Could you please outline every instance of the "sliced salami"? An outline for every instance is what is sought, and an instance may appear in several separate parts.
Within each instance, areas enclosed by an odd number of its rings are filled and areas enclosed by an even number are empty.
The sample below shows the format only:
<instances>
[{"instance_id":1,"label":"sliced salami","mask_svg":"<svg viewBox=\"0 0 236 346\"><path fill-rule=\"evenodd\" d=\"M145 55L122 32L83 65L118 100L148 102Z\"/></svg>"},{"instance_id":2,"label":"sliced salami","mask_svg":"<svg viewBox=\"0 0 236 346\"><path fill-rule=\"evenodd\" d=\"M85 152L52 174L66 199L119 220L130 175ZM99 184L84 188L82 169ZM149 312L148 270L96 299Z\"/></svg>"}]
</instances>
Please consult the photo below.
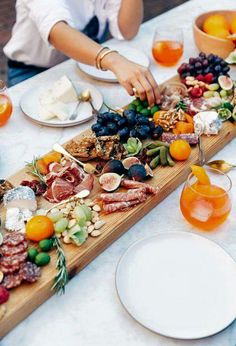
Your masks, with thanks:
<instances>
[{"instance_id":1,"label":"sliced salami","mask_svg":"<svg viewBox=\"0 0 236 346\"><path fill-rule=\"evenodd\" d=\"M138 200L132 200L134 201L120 202L106 204L103 206L103 210L107 213L112 213L118 211L123 211L130 207L138 204L142 202Z\"/></svg>"},{"instance_id":2,"label":"sliced salami","mask_svg":"<svg viewBox=\"0 0 236 346\"><path fill-rule=\"evenodd\" d=\"M19 271L20 267L20 263L19 263L12 265L6 266L1 263L0 269L4 274L8 274L15 273L13 272Z\"/></svg>"},{"instance_id":3,"label":"sliced salami","mask_svg":"<svg viewBox=\"0 0 236 346\"><path fill-rule=\"evenodd\" d=\"M21 233L17 232L13 232L5 235L3 241L3 245L12 246L16 246L23 242L25 240L25 236Z\"/></svg>"},{"instance_id":4,"label":"sliced salami","mask_svg":"<svg viewBox=\"0 0 236 346\"><path fill-rule=\"evenodd\" d=\"M22 281L22 277L20 273L19 272L15 274L9 274L4 276L3 282L1 284L7 289L11 289L20 285Z\"/></svg>"},{"instance_id":5,"label":"sliced salami","mask_svg":"<svg viewBox=\"0 0 236 346\"><path fill-rule=\"evenodd\" d=\"M130 193L104 193L100 195L101 200L105 203L121 202L125 202L135 200L139 200L140 202L146 199L146 195L145 188L141 188L137 189L133 189L128 192Z\"/></svg>"},{"instance_id":6,"label":"sliced salami","mask_svg":"<svg viewBox=\"0 0 236 346\"><path fill-rule=\"evenodd\" d=\"M27 257L27 251L24 251L24 252L10 256L5 256L0 259L0 265L2 265L6 267L16 265L18 264L19 265L25 261Z\"/></svg>"},{"instance_id":7,"label":"sliced salami","mask_svg":"<svg viewBox=\"0 0 236 346\"><path fill-rule=\"evenodd\" d=\"M24 252L27 248L28 244L26 240L25 240L17 246L10 246L6 245L6 244L1 246L1 250L0 250L3 256L11 256L20 253Z\"/></svg>"},{"instance_id":8,"label":"sliced salami","mask_svg":"<svg viewBox=\"0 0 236 346\"><path fill-rule=\"evenodd\" d=\"M35 264L30 262L26 262L26 263L21 264L20 269L20 273L22 277L22 279L30 283L37 281L41 274L41 272L40 268L35 265Z\"/></svg>"}]
</instances>

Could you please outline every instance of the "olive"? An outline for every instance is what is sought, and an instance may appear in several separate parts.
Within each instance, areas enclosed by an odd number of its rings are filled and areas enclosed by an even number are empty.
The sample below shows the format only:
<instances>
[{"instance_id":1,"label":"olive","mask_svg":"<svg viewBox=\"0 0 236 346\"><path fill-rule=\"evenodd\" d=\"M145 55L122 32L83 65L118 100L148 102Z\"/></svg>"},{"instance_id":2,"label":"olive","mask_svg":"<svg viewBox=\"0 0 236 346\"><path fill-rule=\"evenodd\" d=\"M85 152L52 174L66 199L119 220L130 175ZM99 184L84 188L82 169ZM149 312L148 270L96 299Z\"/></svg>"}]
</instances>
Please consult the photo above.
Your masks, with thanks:
<instances>
[{"instance_id":1,"label":"olive","mask_svg":"<svg viewBox=\"0 0 236 346\"><path fill-rule=\"evenodd\" d=\"M147 109L143 109L139 112L143 115L148 116L152 115L151 114L151 110L146 108Z\"/></svg>"},{"instance_id":2,"label":"olive","mask_svg":"<svg viewBox=\"0 0 236 346\"><path fill-rule=\"evenodd\" d=\"M151 109L151 114L153 115L159 110L159 106L158 105L154 105Z\"/></svg>"},{"instance_id":3,"label":"olive","mask_svg":"<svg viewBox=\"0 0 236 346\"><path fill-rule=\"evenodd\" d=\"M136 111L141 113L142 109L143 111L144 109L142 105L138 105L140 106L137 106L136 110L138 110Z\"/></svg>"},{"instance_id":4,"label":"olive","mask_svg":"<svg viewBox=\"0 0 236 346\"><path fill-rule=\"evenodd\" d=\"M131 103L131 104L128 105L128 110L134 110L135 111L136 110L136 106L135 105Z\"/></svg>"},{"instance_id":5,"label":"olive","mask_svg":"<svg viewBox=\"0 0 236 346\"><path fill-rule=\"evenodd\" d=\"M136 99L132 101L132 104L136 106L136 107L142 104L142 101L140 99Z\"/></svg>"}]
</instances>

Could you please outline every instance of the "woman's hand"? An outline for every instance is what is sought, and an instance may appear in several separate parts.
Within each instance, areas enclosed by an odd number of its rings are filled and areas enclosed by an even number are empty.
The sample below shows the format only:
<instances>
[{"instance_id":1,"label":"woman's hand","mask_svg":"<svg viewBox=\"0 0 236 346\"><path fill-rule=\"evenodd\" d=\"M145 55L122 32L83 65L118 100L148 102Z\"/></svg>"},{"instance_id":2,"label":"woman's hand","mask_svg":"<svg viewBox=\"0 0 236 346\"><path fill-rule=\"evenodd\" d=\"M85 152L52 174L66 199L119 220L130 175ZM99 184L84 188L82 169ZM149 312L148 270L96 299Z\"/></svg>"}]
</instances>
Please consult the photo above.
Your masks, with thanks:
<instances>
[{"instance_id":1,"label":"woman's hand","mask_svg":"<svg viewBox=\"0 0 236 346\"><path fill-rule=\"evenodd\" d=\"M152 75L150 71L146 68L138 64L134 63L122 56L116 53L112 53L104 57L101 64L103 68L111 70L116 76L120 84L124 86L128 93L132 96L136 93L140 99L143 100L147 99L151 107L156 103L160 103L160 91L157 84Z\"/></svg>"}]
</instances>

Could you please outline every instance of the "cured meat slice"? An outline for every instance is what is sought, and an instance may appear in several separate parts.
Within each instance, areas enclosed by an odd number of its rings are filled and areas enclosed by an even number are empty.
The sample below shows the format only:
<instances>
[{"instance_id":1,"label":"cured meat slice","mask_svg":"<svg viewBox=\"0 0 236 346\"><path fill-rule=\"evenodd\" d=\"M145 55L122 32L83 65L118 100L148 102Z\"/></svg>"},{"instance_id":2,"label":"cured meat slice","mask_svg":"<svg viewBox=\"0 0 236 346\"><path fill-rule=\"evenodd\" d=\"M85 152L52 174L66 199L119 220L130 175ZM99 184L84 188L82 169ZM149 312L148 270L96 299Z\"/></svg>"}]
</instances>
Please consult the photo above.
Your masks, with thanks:
<instances>
[{"instance_id":1,"label":"cured meat slice","mask_svg":"<svg viewBox=\"0 0 236 346\"><path fill-rule=\"evenodd\" d=\"M0 268L1 271L5 274L9 274L13 273L17 271L19 271L20 267L20 263L18 263L11 265L6 266L1 263Z\"/></svg>"},{"instance_id":2,"label":"cured meat slice","mask_svg":"<svg viewBox=\"0 0 236 346\"><path fill-rule=\"evenodd\" d=\"M118 211L123 211L132 206L134 206L142 202L143 201L137 200L132 200L134 201L118 202L106 204L103 206L103 210L107 213L112 213Z\"/></svg>"},{"instance_id":3,"label":"cured meat slice","mask_svg":"<svg viewBox=\"0 0 236 346\"><path fill-rule=\"evenodd\" d=\"M17 265L19 265L25 261L27 257L27 251L24 251L24 252L10 256L6 256L2 257L0 261L0 265L2 265L6 267Z\"/></svg>"},{"instance_id":4,"label":"cured meat slice","mask_svg":"<svg viewBox=\"0 0 236 346\"><path fill-rule=\"evenodd\" d=\"M26 263L21 264L20 270L20 274L23 280L27 281L28 282L32 283L37 281L41 274L41 271L39 267L38 268L36 264L30 262L26 262Z\"/></svg>"},{"instance_id":5,"label":"cured meat slice","mask_svg":"<svg viewBox=\"0 0 236 346\"><path fill-rule=\"evenodd\" d=\"M73 185L64 180L60 178L56 178L49 189L47 191L44 195L44 196L48 201L53 202L59 202L73 195L74 189Z\"/></svg>"},{"instance_id":6,"label":"cured meat slice","mask_svg":"<svg viewBox=\"0 0 236 346\"><path fill-rule=\"evenodd\" d=\"M121 202L125 202L135 200L139 200L140 202L144 201L147 197L145 188L141 188L137 189L134 189L129 191L129 193L104 193L100 195L101 200L105 203Z\"/></svg>"},{"instance_id":7,"label":"cured meat slice","mask_svg":"<svg viewBox=\"0 0 236 346\"><path fill-rule=\"evenodd\" d=\"M22 281L22 277L20 273L19 272L14 274L5 275L2 283L1 283L6 289L10 289L16 287L20 285Z\"/></svg>"},{"instance_id":8,"label":"cured meat slice","mask_svg":"<svg viewBox=\"0 0 236 346\"><path fill-rule=\"evenodd\" d=\"M91 191L93 188L94 180L94 176L91 174L87 174L82 182L74 188L74 192L77 193L81 192L83 190L87 190Z\"/></svg>"},{"instance_id":9,"label":"cured meat slice","mask_svg":"<svg viewBox=\"0 0 236 346\"><path fill-rule=\"evenodd\" d=\"M145 188L146 193L151 194L157 194L159 192L159 188L151 186L151 185L144 183L132 180L124 179L121 182L121 186L122 186L128 189L132 189Z\"/></svg>"},{"instance_id":10,"label":"cured meat slice","mask_svg":"<svg viewBox=\"0 0 236 346\"><path fill-rule=\"evenodd\" d=\"M163 133L161 138L163 142L171 143L176 140L181 139L186 140L189 144L193 145L197 144L199 140L199 136L198 135L194 133L186 134L176 134L167 133Z\"/></svg>"},{"instance_id":11,"label":"cured meat slice","mask_svg":"<svg viewBox=\"0 0 236 346\"><path fill-rule=\"evenodd\" d=\"M9 233L5 235L3 240L3 244L5 244L9 246L16 246L21 243L25 240L25 238L23 234L18 232L12 232L10 233Z\"/></svg>"},{"instance_id":12,"label":"cured meat slice","mask_svg":"<svg viewBox=\"0 0 236 346\"><path fill-rule=\"evenodd\" d=\"M18 254L24 252L27 248L28 244L27 241L23 241L23 242L16 246L10 246L6 245L6 244L1 246L0 250L3 256L10 256Z\"/></svg>"}]
</instances>

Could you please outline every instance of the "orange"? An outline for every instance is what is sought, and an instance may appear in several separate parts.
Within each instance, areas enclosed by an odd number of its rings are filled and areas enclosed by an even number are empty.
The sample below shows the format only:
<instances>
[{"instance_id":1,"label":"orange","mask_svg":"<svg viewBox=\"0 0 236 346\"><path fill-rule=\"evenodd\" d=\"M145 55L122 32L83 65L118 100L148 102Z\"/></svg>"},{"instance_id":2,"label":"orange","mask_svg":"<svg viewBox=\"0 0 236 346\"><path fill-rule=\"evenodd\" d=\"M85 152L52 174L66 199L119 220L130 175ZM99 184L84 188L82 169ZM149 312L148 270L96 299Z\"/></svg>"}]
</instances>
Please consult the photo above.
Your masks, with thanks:
<instances>
[{"instance_id":1,"label":"orange","mask_svg":"<svg viewBox=\"0 0 236 346\"><path fill-rule=\"evenodd\" d=\"M169 150L172 157L173 158L178 161L182 161L187 160L191 153L191 148L188 142L184 140L180 139L179 140L173 141L170 146Z\"/></svg>"},{"instance_id":2,"label":"orange","mask_svg":"<svg viewBox=\"0 0 236 346\"><path fill-rule=\"evenodd\" d=\"M209 32L215 29L221 28L226 30L229 31L229 27L230 27L228 22L224 16L219 14L214 14L216 15L211 15L207 17L203 24L203 31L207 32L205 33L211 33Z\"/></svg>"},{"instance_id":3,"label":"orange","mask_svg":"<svg viewBox=\"0 0 236 346\"><path fill-rule=\"evenodd\" d=\"M212 29L208 31L208 34L215 37L225 39L230 35L230 33L227 29L220 27L216 28L212 28Z\"/></svg>"},{"instance_id":4,"label":"orange","mask_svg":"<svg viewBox=\"0 0 236 346\"><path fill-rule=\"evenodd\" d=\"M230 26L230 30L232 34L236 34L236 16L231 22Z\"/></svg>"},{"instance_id":5,"label":"orange","mask_svg":"<svg viewBox=\"0 0 236 346\"><path fill-rule=\"evenodd\" d=\"M60 153L53 151L49 153L42 157L43 160L46 165L48 165L53 162L55 162L59 163L61 160L62 155Z\"/></svg>"},{"instance_id":6,"label":"orange","mask_svg":"<svg viewBox=\"0 0 236 346\"><path fill-rule=\"evenodd\" d=\"M53 223L50 218L46 216L38 215L33 217L27 222L26 227L26 235L28 239L34 241L34 242L38 242L44 239L50 238L54 233L54 227Z\"/></svg>"},{"instance_id":7,"label":"orange","mask_svg":"<svg viewBox=\"0 0 236 346\"><path fill-rule=\"evenodd\" d=\"M203 167L196 165L191 165L192 172L193 174L197 179L199 184L204 185L210 185L210 179L206 172L206 171Z\"/></svg>"},{"instance_id":8,"label":"orange","mask_svg":"<svg viewBox=\"0 0 236 346\"><path fill-rule=\"evenodd\" d=\"M41 174L44 175L48 174L49 172L47 165L44 161L43 159L38 159L36 162L36 167Z\"/></svg>"}]
</instances>

